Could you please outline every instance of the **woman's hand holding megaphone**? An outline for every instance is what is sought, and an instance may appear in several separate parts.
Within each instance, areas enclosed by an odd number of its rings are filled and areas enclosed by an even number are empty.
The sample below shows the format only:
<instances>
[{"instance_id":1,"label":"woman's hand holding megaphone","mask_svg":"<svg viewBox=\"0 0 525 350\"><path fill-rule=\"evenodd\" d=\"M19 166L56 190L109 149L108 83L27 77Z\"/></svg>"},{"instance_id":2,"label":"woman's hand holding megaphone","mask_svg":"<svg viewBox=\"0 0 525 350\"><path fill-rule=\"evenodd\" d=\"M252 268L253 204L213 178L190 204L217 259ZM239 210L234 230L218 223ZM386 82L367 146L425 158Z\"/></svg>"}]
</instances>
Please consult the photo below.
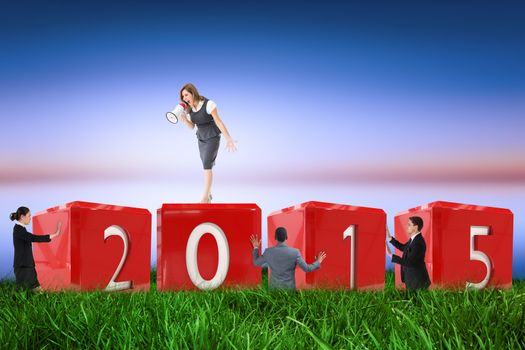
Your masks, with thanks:
<instances>
[{"instance_id":1,"label":"woman's hand holding megaphone","mask_svg":"<svg viewBox=\"0 0 525 350\"><path fill-rule=\"evenodd\" d=\"M187 113L188 106L184 103L179 103L175 108L175 109L166 113L166 117L171 123L176 124L179 120L180 119L186 123L188 122Z\"/></svg>"}]
</instances>

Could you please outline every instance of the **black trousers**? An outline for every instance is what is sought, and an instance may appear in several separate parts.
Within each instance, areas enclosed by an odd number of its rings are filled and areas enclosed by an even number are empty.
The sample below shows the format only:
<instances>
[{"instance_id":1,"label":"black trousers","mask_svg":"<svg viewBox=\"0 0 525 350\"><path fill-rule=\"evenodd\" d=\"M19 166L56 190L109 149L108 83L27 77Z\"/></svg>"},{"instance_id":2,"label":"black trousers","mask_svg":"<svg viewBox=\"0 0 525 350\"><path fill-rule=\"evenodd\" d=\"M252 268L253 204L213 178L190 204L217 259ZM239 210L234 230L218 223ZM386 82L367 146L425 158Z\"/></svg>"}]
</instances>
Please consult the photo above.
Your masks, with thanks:
<instances>
[{"instance_id":1,"label":"black trousers","mask_svg":"<svg viewBox=\"0 0 525 350\"><path fill-rule=\"evenodd\" d=\"M16 281L17 286L22 288L33 289L39 287L40 285L38 281L35 267L15 267L14 270Z\"/></svg>"}]
</instances>

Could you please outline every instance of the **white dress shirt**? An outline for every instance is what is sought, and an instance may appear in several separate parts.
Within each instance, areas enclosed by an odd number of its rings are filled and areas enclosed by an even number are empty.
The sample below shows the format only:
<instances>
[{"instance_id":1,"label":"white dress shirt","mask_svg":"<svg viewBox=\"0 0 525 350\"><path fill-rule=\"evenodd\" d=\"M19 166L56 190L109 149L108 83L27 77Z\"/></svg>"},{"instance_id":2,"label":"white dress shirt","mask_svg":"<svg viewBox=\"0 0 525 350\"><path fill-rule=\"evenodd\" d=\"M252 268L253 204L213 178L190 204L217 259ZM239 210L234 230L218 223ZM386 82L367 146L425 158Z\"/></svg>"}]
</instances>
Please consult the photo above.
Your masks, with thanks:
<instances>
[{"instance_id":1,"label":"white dress shirt","mask_svg":"<svg viewBox=\"0 0 525 350\"><path fill-rule=\"evenodd\" d=\"M215 102L211 100L208 100L206 111L208 114L212 114L211 113L216 107L217 106ZM192 111L195 112L199 111L201 108L204 102L202 99L197 106L197 108L193 108L193 105L192 107Z\"/></svg>"}]
</instances>

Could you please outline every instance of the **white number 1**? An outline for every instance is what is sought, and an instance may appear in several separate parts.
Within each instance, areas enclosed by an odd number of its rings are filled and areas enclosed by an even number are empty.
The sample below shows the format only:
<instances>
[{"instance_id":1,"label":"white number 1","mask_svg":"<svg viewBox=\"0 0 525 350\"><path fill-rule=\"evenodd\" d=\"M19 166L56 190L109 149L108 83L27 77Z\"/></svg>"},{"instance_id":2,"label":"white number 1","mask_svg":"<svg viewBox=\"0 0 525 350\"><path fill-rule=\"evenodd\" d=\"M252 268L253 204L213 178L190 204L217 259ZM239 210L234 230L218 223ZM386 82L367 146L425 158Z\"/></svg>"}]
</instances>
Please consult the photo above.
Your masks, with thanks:
<instances>
[{"instance_id":1,"label":"white number 1","mask_svg":"<svg viewBox=\"0 0 525 350\"><path fill-rule=\"evenodd\" d=\"M351 250L350 256L351 254L350 269L350 289L355 289L355 275L356 255L355 250L356 252L355 246L356 248L356 234L355 225L351 225L344 231L343 236L343 240L347 238L347 237L351 237L351 247L350 252Z\"/></svg>"},{"instance_id":2,"label":"white number 1","mask_svg":"<svg viewBox=\"0 0 525 350\"><path fill-rule=\"evenodd\" d=\"M126 232L120 227L116 225L113 225L105 229L104 234L104 240L111 236L118 236L123 240L124 244L124 251L121 259L119 264L112 277L105 289L107 291L115 291L127 289L131 289L131 281L114 282L120 272L126 259L128 251L128 238Z\"/></svg>"},{"instance_id":3,"label":"white number 1","mask_svg":"<svg viewBox=\"0 0 525 350\"><path fill-rule=\"evenodd\" d=\"M484 278L481 282L477 283L466 282L466 287L469 288L481 289L485 288L489 281L492 273L492 266L491 262L489 258L485 253L474 248L475 237L479 235L489 235L490 231L489 227L485 226L471 226L470 231L470 260L474 260L483 262L486 266L487 273Z\"/></svg>"}]
</instances>

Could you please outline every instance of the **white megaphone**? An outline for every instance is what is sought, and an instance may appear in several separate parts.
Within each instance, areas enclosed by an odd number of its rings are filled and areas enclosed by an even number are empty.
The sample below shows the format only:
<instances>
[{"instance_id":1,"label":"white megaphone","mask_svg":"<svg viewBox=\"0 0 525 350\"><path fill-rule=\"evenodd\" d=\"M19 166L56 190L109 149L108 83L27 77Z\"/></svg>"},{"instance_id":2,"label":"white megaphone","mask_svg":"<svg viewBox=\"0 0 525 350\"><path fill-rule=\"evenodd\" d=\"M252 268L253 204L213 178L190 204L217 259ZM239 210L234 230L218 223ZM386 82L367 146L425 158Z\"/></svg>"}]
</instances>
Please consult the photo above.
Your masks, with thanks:
<instances>
[{"instance_id":1,"label":"white megaphone","mask_svg":"<svg viewBox=\"0 0 525 350\"><path fill-rule=\"evenodd\" d=\"M175 109L166 113L166 117L170 123L176 124L181 116L186 107L185 104L181 103L175 107Z\"/></svg>"}]
</instances>

